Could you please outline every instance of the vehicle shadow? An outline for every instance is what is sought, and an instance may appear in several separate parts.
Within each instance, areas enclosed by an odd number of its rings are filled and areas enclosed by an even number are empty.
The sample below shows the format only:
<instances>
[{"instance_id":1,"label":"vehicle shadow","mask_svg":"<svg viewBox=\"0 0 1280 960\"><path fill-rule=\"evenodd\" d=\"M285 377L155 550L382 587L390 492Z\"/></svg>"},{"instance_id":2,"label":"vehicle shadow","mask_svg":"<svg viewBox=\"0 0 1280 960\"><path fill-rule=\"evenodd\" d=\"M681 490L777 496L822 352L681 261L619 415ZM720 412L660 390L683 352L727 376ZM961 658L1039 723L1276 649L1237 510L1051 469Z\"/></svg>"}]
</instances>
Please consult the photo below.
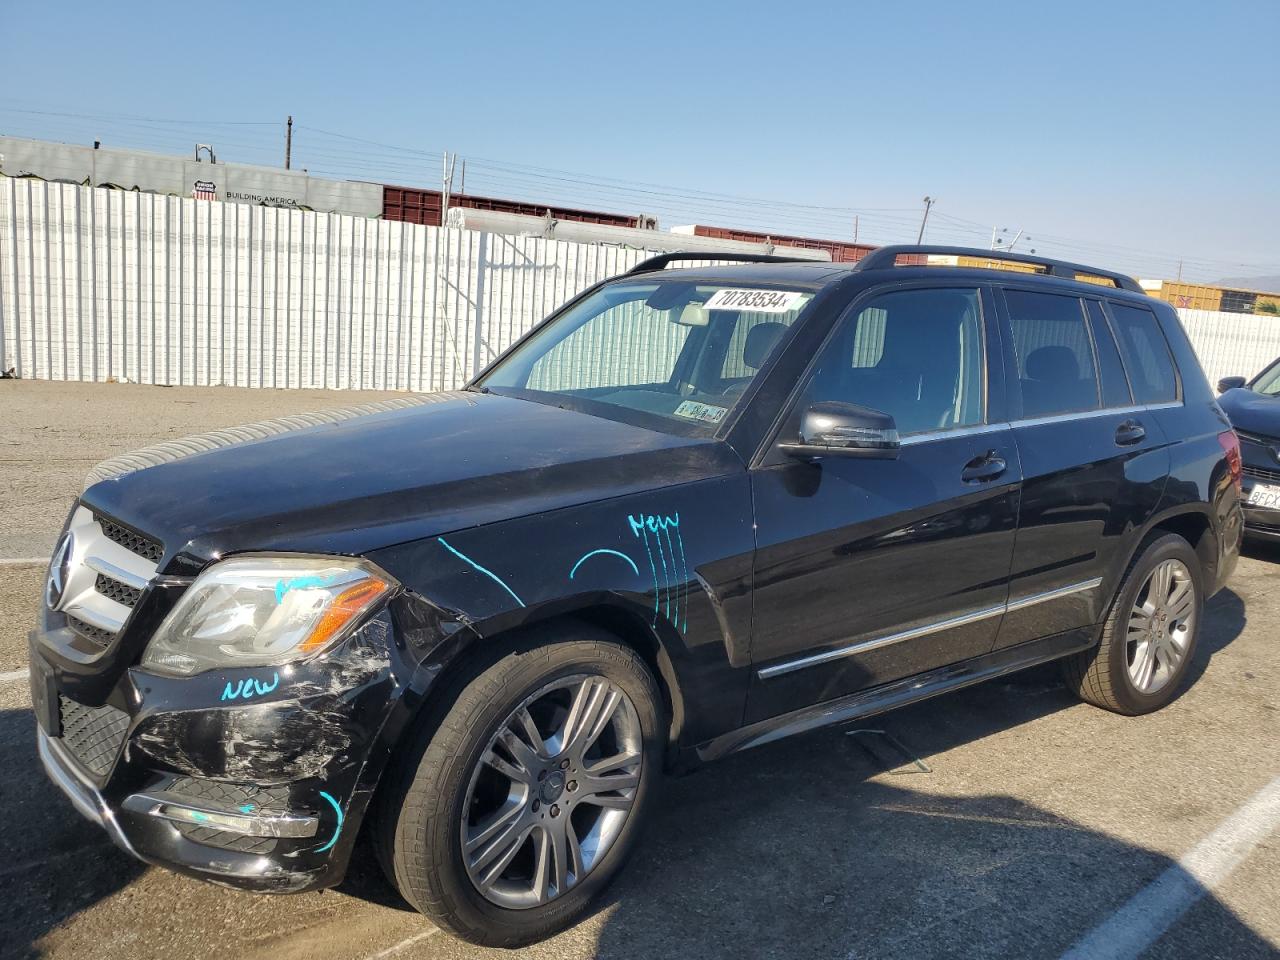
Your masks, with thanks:
<instances>
[{"instance_id":1,"label":"vehicle shadow","mask_svg":"<svg viewBox=\"0 0 1280 960\"><path fill-rule=\"evenodd\" d=\"M1280 564L1280 542L1247 537L1242 547L1242 555L1254 559L1267 562Z\"/></svg>"},{"instance_id":2,"label":"vehicle shadow","mask_svg":"<svg viewBox=\"0 0 1280 960\"><path fill-rule=\"evenodd\" d=\"M0 957L39 957L42 952L37 945L40 938L76 914L123 889L143 873L146 867L116 848L101 829L81 817L42 772L35 750L35 718L29 708L0 710L0 824L0 884L8 892L0 898Z\"/></svg>"}]
</instances>

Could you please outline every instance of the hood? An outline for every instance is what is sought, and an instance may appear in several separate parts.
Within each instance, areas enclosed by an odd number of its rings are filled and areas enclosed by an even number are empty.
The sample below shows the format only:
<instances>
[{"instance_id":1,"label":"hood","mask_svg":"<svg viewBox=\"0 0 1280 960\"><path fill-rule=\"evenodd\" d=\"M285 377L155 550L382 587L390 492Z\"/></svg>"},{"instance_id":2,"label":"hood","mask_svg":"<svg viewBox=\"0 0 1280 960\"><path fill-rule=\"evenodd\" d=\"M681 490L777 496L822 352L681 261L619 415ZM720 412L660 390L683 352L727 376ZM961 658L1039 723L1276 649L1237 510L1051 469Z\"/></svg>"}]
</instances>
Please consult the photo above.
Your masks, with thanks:
<instances>
[{"instance_id":1,"label":"hood","mask_svg":"<svg viewBox=\"0 0 1280 960\"><path fill-rule=\"evenodd\" d=\"M190 454L95 482L82 494L83 503L163 543L166 552L160 568L171 574L189 573L214 557L254 550L313 552L351 555L482 524L743 470L737 457L723 441L679 437L547 405L489 394L453 393L431 398L439 402L345 417L268 436L230 441L211 451L206 444L190 444Z\"/></svg>"},{"instance_id":2,"label":"hood","mask_svg":"<svg viewBox=\"0 0 1280 960\"><path fill-rule=\"evenodd\" d=\"M1266 396L1245 388L1236 388L1219 395L1218 402L1236 429L1271 437L1280 437L1280 397Z\"/></svg>"}]
</instances>

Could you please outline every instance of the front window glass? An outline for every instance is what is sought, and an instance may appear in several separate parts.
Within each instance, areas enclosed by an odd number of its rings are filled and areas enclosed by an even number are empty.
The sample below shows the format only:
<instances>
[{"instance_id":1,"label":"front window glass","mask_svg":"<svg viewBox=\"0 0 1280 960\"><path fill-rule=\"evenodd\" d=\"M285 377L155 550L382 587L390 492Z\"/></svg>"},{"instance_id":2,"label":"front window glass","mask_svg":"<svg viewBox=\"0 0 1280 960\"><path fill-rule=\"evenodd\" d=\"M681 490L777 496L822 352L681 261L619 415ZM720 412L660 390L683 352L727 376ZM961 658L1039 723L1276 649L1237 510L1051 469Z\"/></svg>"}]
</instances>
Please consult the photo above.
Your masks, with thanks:
<instances>
[{"instance_id":1,"label":"front window glass","mask_svg":"<svg viewBox=\"0 0 1280 960\"><path fill-rule=\"evenodd\" d=\"M876 298L845 321L820 357L797 410L818 402L841 401L867 407L892 415L900 434L923 433L983 423L984 348L979 293L971 289L923 289L890 293Z\"/></svg>"},{"instance_id":2,"label":"front window glass","mask_svg":"<svg viewBox=\"0 0 1280 960\"><path fill-rule=\"evenodd\" d=\"M1280 397L1280 362L1277 362L1262 374L1251 388L1261 394Z\"/></svg>"},{"instance_id":3,"label":"front window glass","mask_svg":"<svg viewBox=\"0 0 1280 960\"><path fill-rule=\"evenodd\" d=\"M698 432L713 433L783 339L814 295L807 291L670 280L610 284L579 303L508 354L480 383L491 389L507 388L530 394L607 404L698 428Z\"/></svg>"}]
</instances>

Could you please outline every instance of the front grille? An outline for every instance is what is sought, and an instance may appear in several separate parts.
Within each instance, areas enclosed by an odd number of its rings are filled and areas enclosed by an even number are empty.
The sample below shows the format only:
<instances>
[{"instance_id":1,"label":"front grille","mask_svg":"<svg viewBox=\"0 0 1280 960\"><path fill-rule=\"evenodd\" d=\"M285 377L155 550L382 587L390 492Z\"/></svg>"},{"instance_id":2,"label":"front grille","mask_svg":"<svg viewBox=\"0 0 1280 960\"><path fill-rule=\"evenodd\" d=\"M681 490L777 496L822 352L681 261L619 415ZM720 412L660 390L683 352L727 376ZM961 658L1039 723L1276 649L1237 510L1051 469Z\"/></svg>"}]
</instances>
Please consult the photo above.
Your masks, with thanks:
<instances>
[{"instance_id":1,"label":"front grille","mask_svg":"<svg viewBox=\"0 0 1280 960\"><path fill-rule=\"evenodd\" d=\"M67 624L73 631L101 647L106 648L110 645L115 636L113 632L90 624L72 615L67 615Z\"/></svg>"},{"instance_id":2,"label":"front grille","mask_svg":"<svg viewBox=\"0 0 1280 960\"><path fill-rule=\"evenodd\" d=\"M183 777L176 780L165 791L169 794L176 794L191 800L197 805L201 800L219 807L242 809L247 813L266 812L284 812L288 810L288 786L261 787L251 784L241 784ZM189 823L176 823L176 827L188 840L205 845L238 852L263 855L273 852L277 844L277 838L250 836Z\"/></svg>"},{"instance_id":3,"label":"front grille","mask_svg":"<svg viewBox=\"0 0 1280 960\"><path fill-rule=\"evenodd\" d=\"M274 837L264 837L240 834L186 823L174 824L181 834L193 842L226 850L258 855L265 855L274 852L278 842Z\"/></svg>"},{"instance_id":4,"label":"front grille","mask_svg":"<svg viewBox=\"0 0 1280 960\"><path fill-rule=\"evenodd\" d=\"M1242 440L1264 446L1280 444L1280 437L1272 437L1260 434L1244 431L1237 429L1236 433Z\"/></svg>"},{"instance_id":5,"label":"front grille","mask_svg":"<svg viewBox=\"0 0 1280 960\"><path fill-rule=\"evenodd\" d=\"M261 787L253 784L244 784L185 777L180 777L166 788L166 793L178 794L193 801L203 801L222 807L239 809L249 804L255 807L253 811L284 812L288 810L288 786Z\"/></svg>"},{"instance_id":6,"label":"front grille","mask_svg":"<svg viewBox=\"0 0 1280 960\"><path fill-rule=\"evenodd\" d=\"M110 706L90 707L59 694L59 708L64 745L80 764L96 776L102 777L110 770L124 742L129 721L129 715Z\"/></svg>"},{"instance_id":7,"label":"front grille","mask_svg":"<svg viewBox=\"0 0 1280 960\"><path fill-rule=\"evenodd\" d=\"M126 606L131 607L135 606L141 595L141 590L137 589L103 574L98 574L95 580L95 590L99 593Z\"/></svg>"},{"instance_id":8,"label":"front grille","mask_svg":"<svg viewBox=\"0 0 1280 960\"><path fill-rule=\"evenodd\" d=\"M1245 464L1242 469L1244 475L1263 482L1280 483L1280 469L1273 470Z\"/></svg>"},{"instance_id":9,"label":"front grille","mask_svg":"<svg viewBox=\"0 0 1280 960\"><path fill-rule=\"evenodd\" d=\"M98 522L107 538L135 554L153 562L158 562L163 555L163 548L161 544L132 530L95 513L94 518Z\"/></svg>"}]
</instances>

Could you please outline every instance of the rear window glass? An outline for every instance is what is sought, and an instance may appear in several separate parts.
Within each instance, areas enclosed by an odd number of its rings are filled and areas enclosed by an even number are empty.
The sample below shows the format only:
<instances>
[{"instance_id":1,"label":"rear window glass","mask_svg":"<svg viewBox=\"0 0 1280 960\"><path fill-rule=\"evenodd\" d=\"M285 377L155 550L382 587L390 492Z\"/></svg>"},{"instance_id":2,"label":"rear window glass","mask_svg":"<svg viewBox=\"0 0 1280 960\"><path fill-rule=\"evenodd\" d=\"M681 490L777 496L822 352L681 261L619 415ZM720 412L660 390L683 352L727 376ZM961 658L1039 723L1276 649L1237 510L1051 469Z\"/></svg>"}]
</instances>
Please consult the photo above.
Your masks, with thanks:
<instances>
[{"instance_id":1,"label":"rear window glass","mask_svg":"<svg viewBox=\"0 0 1280 960\"><path fill-rule=\"evenodd\" d=\"M1099 389L1092 348L1081 301L1074 297L1009 290L1004 294L1009 308L1025 417L1038 417L1096 409L1099 404Z\"/></svg>"},{"instance_id":2,"label":"rear window glass","mask_svg":"<svg viewBox=\"0 0 1280 960\"><path fill-rule=\"evenodd\" d=\"M1087 308L1101 375L1103 400L1104 407L1125 407L1133 402L1122 361L1113 335L1098 302L1089 300Z\"/></svg>"},{"instance_id":3,"label":"rear window glass","mask_svg":"<svg viewBox=\"0 0 1280 960\"><path fill-rule=\"evenodd\" d=\"M1174 401L1177 397L1177 379L1167 343L1152 312L1142 308L1111 302L1109 307L1115 322L1121 352L1125 362L1136 403L1153 403Z\"/></svg>"}]
</instances>

